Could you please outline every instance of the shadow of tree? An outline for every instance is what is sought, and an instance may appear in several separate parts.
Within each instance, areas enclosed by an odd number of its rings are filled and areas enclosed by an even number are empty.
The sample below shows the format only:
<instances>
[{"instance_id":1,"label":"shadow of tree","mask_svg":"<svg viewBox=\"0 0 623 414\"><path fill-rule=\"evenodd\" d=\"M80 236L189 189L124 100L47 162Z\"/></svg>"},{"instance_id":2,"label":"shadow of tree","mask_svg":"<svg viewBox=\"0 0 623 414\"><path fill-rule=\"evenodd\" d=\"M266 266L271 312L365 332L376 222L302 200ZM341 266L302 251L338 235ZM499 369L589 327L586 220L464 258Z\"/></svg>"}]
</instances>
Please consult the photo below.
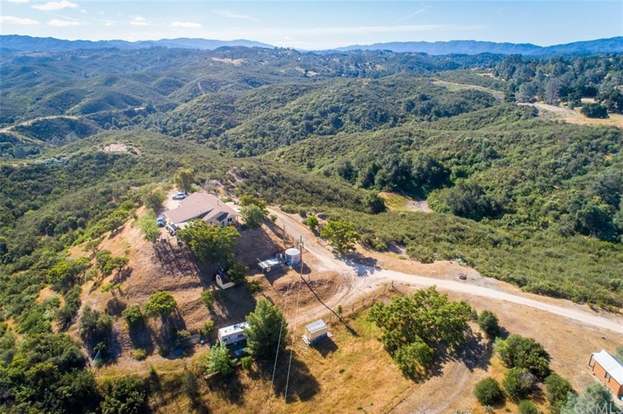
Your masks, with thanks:
<instances>
[{"instance_id":1,"label":"shadow of tree","mask_svg":"<svg viewBox=\"0 0 623 414\"><path fill-rule=\"evenodd\" d=\"M421 383L433 377L439 376L443 375L443 371L444 365L451 361L459 361L463 363L470 372L476 369L488 370L493 350L492 343L484 341L480 334L476 334L470 329L466 334L466 340L458 349L449 349L446 345L442 344L437 347L433 363L428 368L420 370L417 374L409 375L407 377L417 383Z\"/></svg>"},{"instance_id":2,"label":"shadow of tree","mask_svg":"<svg viewBox=\"0 0 623 414\"><path fill-rule=\"evenodd\" d=\"M244 400L244 388L239 377L235 373L226 377L216 376L212 377L207 380L208 388L229 402L240 406Z\"/></svg>"},{"instance_id":3,"label":"shadow of tree","mask_svg":"<svg viewBox=\"0 0 623 414\"><path fill-rule=\"evenodd\" d=\"M254 310L256 305L256 300L244 284L241 284L225 290L217 290L215 305L213 307L212 316L217 327L221 326L225 324L230 324L243 321L246 315Z\"/></svg>"},{"instance_id":4,"label":"shadow of tree","mask_svg":"<svg viewBox=\"0 0 623 414\"><path fill-rule=\"evenodd\" d=\"M123 311L126 307L127 305L117 297L113 296L106 304L106 311L109 315L114 316L119 316Z\"/></svg>"},{"instance_id":5,"label":"shadow of tree","mask_svg":"<svg viewBox=\"0 0 623 414\"><path fill-rule=\"evenodd\" d=\"M318 339L309 347L314 349L324 358L325 358L335 352L338 348L337 344L333 341L334 340L326 335Z\"/></svg>"},{"instance_id":6,"label":"shadow of tree","mask_svg":"<svg viewBox=\"0 0 623 414\"><path fill-rule=\"evenodd\" d=\"M196 375L192 372L185 370L182 375L181 382L181 386L182 390L187 396L189 398L190 404L194 412L201 414L205 414L209 413L209 410L202 399L198 380Z\"/></svg>"},{"instance_id":7,"label":"shadow of tree","mask_svg":"<svg viewBox=\"0 0 623 414\"><path fill-rule=\"evenodd\" d=\"M484 341L480 334L476 334L471 329L466 335L466 341L460 348L456 350L454 357L464 363L470 371L477 369L487 370L489 368L491 357L493 353L493 347L492 343L488 341Z\"/></svg>"},{"instance_id":8,"label":"shadow of tree","mask_svg":"<svg viewBox=\"0 0 623 414\"><path fill-rule=\"evenodd\" d=\"M141 321L131 326L129 330L129 336L131 341L134 348L139 348L145 350L146 353L149 354L153 353L154 347L154 343L152 337L152 332L144 321Z\"/></svg>"},{"instance_id":9,"label":"shadow of tree","mask_svg":"<svg viewBox=\"0 0 623 414\"><path fill-rule=\"evenodd\" d=\"M183 336L187 332L185 323L177 308L174 313L168 316L161 318L159 326L156 330L155 341L158 347L160 355L165 358L172 359L180 358L192 354L193 348L189 337Z\"/></svg>"},{"instance_id":10,"label":"shadow of tree","mask_svg":"<svg viewBox=\"0 0 623 414\"><path fill-rule=\"evenodd\" d=\"M320 385L305 363L298 358L295 352L284 351L279 356L276 368L271 361L263 361L257 364L258 370L256 374L257 376L269 381L272 379L274 373L273 392L277 395L281 395L286 398L286 402L301 401L307 401L314 397L320 390Z\"/></svg>"}]
</instances>

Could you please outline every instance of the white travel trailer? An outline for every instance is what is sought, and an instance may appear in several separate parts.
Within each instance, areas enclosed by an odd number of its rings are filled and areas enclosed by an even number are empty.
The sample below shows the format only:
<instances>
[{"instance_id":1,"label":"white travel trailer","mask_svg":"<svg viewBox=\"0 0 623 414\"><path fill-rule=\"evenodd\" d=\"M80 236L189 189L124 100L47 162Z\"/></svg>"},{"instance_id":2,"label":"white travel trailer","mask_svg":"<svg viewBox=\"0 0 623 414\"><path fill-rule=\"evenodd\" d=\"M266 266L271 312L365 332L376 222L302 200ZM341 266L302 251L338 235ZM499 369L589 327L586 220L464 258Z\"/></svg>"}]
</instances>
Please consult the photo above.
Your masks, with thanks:
<instances>
[{"instance_id":1,"label":"white travel trailer","mask_svg":"<svg viewBox=\"0 0 623 414\"><path fill-rule=\"evenodd\" d=\"M248 325L246 322L239 323L221 328L218 331L218 339L221 344L228 346L234 346L247 340L244 332Z\"/></svg>"}]
</instances>

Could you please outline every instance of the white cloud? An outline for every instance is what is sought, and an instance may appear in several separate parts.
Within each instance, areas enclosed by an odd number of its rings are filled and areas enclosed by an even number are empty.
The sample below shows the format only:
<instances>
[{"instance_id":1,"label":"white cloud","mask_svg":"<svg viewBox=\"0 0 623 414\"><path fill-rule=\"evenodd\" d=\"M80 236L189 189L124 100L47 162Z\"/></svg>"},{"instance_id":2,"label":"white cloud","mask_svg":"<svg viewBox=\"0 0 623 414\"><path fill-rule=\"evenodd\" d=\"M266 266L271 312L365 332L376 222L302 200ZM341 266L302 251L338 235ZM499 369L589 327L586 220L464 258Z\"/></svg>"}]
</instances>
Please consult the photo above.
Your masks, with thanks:
<instances>
[{"instance_id":1,"label":"white cloud","mask_svg":"<svg viewBox=\"0 0 623 414\"><path fill-rule=\"evenodd\" d=\"M12 24L17 25L36 25L40 23L36 20L28 18L24 18L12 16L0 16L0 23Z\"/></svg>"},{"instance_id":2,"label":"white cloud","mask_svg":"<svg viewBox=\"0 0 623 414\"><path fill-rule=\"evenodd\" d=\"M30 0L8 0L8 2L18 4L24 4L29 3Z\"/></svg>"},{"instance_id":3,"label":"white cloud","mask_svg":"<svg viewBox=\"0 0 623 414\"><path fill-rule=\"evenodd\" d=\"M137 26L148 26L149 24L145 18L141 16L135 16L130 22L129 21L130 25Z\"/></svg>"},{"instance_id":4,"label":"white cloud","mask_svg":"<svg viewBox=\"0 0 623 414\"><path fill-rule=\"evenodd\" d=\"M232 19L244 20L257 22L259 20L258 19L252 16L238 13L230 10L213 10L213 13L221 17Z\"/></svg>"},{"instance_id":5,"label":"white cloud","mask_svg":"<svg viewBox=\"0 0 623 414\"><path fill-rule=\"evenodd\" d=\"M62 0L58 1L52 1L41 4L37 4L32 6L32 8L43 11L53 11L65 9L70 8L77 8L78 4L72 2L67 0Z\"/></svg>"},{"instance_id":6,"label":"white cloud","mask_svg":"<svg viewBox=\"0 0 623 414\"><path fill-rule=\"evenodd\" d=\"M61 19L52 19L48 21L48 25L54 27L68 27L77 26L81 25L79 21L62 19Z\"/></svg>"},{"instance_id":7,"label":"white cloud","mask_svg":"<svg viewBox=\"0 0 623 414\"><path fill-rule=\"evenodd\" d=\"M202 26L200 23L184 21L175 21L170 24L171 27L180 28L201 28Z\"/></svg>"}]
</instances>

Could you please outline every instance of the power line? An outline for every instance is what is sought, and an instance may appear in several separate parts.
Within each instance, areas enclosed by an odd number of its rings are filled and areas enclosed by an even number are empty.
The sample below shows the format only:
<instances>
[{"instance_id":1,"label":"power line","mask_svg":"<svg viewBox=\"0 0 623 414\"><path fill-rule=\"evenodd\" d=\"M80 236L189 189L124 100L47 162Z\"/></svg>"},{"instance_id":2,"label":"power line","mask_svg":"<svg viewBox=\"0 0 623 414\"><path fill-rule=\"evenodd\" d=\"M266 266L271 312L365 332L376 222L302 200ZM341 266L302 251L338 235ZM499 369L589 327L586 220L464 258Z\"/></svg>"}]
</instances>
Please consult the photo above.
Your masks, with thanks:
<instances>
[{"instance_id":1,"label":"power line","mask_svg":"<svg viewBox=\"0 0 623 414\"><path fill-rule=\"evenodd\" d=\"M292 359L295 340L294 333L294 329L293 330L291 335L292 341L290 351L286 382L284 393L284 399L287 404L287 398L291 368ZM299 247L299 257L300 263L299 274L300 278L303 278L303 252L302 254L304 248L303 243L303 238L304 237L300 236ZM295 328L298 317L299 305L300 289L297 290L295 311L294 320L294 328Z\"/></svg>"},{"instance_id":2,"label":"power line","mask_svg":"<svg viewBox=\"0 0 623 414\"><path fill-rule=\"evenodd\" d=\"M280 348L282 334L285 323L286 325L285 315L281 324L280 328L277 346L275 352L275 356L274 361L273 370L271 382L274 387L274 382L276 373L276 369L278 360L278 356ZM287 301L292 285L288 285L285 295L284 308L284 315L287 308ZM284 234L285 232L285 222L284 224Z\"/></svg>"}]
</instances>

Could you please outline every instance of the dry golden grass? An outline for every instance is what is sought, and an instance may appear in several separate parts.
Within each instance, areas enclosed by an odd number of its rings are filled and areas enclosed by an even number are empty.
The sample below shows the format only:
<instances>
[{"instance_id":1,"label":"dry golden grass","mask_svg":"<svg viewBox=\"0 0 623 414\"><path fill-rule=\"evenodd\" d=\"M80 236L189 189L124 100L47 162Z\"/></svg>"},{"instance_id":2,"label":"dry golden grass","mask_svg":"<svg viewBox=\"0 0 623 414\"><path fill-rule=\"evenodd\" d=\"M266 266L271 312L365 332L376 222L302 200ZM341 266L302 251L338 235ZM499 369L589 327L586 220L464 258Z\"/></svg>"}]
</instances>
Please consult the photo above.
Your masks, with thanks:
<instances>
[{"instance_id":1,"label":"dry golden grass","mask_svg":"<svg viewBox=\"0 0 623 414\"><path fill-rule=\"evenodd\" d=\"M214 378L210 380L198 379L196 398L190 398L184 387L184 370L193 371L198 354L191 360L157 360L152 365L158 373L160 390L151 398L150 403L156 412L169 413L204 412L233 413L247 412L260 413L305 413L316 412L349 413L359 411L373 413L387 412L415 388L419 386L403 376L391 359L377 338L379 331L361 315L351 322L355 335L342 325L331 327L332 341L318 349L307 347L297 334L295 341L288 392L288 403L283 399L289 359L289 351L280 355L276 373L275 386L271 385L272 363L263 369L256 366L250 371L239 369L235 379L225 381ZM120 375L129 374L116 367L111 367L98 372L100 380ZM140 375L147 376L149 372L143 371Z\"/></svg>"}]
</instances>

